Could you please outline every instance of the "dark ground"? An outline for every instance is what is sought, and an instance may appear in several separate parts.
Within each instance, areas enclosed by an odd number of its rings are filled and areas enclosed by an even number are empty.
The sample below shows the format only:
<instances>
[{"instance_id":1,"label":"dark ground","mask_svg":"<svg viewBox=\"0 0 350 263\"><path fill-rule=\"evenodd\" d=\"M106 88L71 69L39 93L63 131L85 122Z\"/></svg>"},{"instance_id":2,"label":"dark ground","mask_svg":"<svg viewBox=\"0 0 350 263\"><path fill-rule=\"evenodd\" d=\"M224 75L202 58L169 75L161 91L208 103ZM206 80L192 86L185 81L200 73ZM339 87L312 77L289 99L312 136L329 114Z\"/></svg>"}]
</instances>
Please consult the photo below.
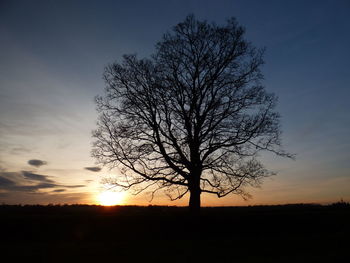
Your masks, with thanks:
<instances>
[{"instance_id":1,"label":"dark ground","mask_svg":"<svg viewBox=\"0 0 350 263\"><path fill-rule=\"evenodd\" d=\"M68 206L0 206L0 262L235 262L239 263L248 262L270 263L275 262L349 262L350 234L350 205L345 202L327 206L311 205L265 206L212 208L203 208L201 216L189 217L187 208L175 207L135 207L131 206L109 207L76 205Z\"/></svg>"}]
</instances>

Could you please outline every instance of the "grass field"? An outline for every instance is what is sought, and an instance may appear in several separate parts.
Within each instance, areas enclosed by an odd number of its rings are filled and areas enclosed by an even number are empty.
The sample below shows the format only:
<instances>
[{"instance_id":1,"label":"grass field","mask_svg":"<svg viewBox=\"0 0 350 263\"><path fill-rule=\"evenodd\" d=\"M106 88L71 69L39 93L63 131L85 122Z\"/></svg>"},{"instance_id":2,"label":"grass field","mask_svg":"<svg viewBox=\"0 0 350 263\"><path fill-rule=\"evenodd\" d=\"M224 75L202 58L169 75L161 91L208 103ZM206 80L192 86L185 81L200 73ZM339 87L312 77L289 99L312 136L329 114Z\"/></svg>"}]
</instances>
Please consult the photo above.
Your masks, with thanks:
<instances>
[{"instance_id":1,"label":"grass field","mask_svg":"<svg viewBox=\"0 0 350 263\"><path fill-rule=\"evenodd\" d=\"M0 206L1 246L1 255L0 262L238 262L346 262L349 257L348 250L350 243L350 207L346 202L328 206L314 205L301 205L203 208L200 216L190 217L186 207L163 207L153 206L145 207L123 206L110 207L78 205L60 206Z\"/></svg>"}]
</instances>

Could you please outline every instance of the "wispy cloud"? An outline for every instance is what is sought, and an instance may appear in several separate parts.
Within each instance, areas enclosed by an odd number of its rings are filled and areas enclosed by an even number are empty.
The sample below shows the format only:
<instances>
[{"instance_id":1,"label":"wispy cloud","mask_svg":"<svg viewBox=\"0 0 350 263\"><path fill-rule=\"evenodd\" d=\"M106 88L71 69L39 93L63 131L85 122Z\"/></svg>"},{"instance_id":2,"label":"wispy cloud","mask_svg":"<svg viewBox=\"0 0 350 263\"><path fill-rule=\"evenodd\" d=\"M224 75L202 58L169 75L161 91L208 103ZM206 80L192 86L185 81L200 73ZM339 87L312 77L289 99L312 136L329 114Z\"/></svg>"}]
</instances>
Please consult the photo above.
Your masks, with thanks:
<instances>
[{"instance_id":1,"label":"wispy cloud","mask_svg":"<svg viewBox=\"0 0 350 263\"><path fill-rule=\"evenodd\" d=\"M87 185L56 185L58 186L68 188L77 188L84 187Z\"/></svg>"},{"instance_id":2,"label":"wispy cloud","mask_svg":"<svg viewBox=\"0 0 350 263\"><path fill-rule=\"evenodd\" d=\"M67 190L65 189L56 189L51 192L63 192Z\"/></svg>"},{"instance_id":3,"label":"wispy cloud","mask_svg":"<svg viewBox=\"0 0 350 263\"><path fill-rule=\"evenodd\" d=\"M31 180L44 182L49 183L54 183L54 181L50 179L48 179L48 176L39 174L37 174L27 171L22 171L22 174L24 178Z\"/></svg>"},{"instance_id":4,"label":"wispy cloud","mask_svg":"<svg viewBox=\"0 0 350 263\"><path fill-rule=\"evenodd\" d=\"M48 192L0 192L0 203L9 204L51 204L49 203L61 204L70 203L68 204L85 203L91 203L91 193L87 192L71 193L67 193L61 189L55 189L54 191Z\"/></svg>"},{"instance_id":5,"label":"wispy cloud","mask_svg":"<svg viewBox=\"0 0 350 263\"><path fill-rule=\"evenodd\" d=\"M84 169L94 172L98 172L102 170L101 169L100 167L85 167Z\"/></svg>"},{"instance_id":6,"label":"wispy cloud","mask_svg":"<svg viewBox=\"0 0 350 263\"><path fill-rule=\"evenodd\" d=\"M9 172L2 170L0 173L0 190L7 192L24 192L31 193L40 192L40 190L53 188L53 191L58 192L62 192L69 188L78 188L85 187L85 185L67 185L61 184L55 181L47 178L50 176L33 173L29 171ZM61 188L59 189L54 189L55 188Z\"/></svg>"},{"instance_id":7,"label":"wispy cloud","mask_svg":"<svg viewBox=\"0 0 350 263\"><path fill-rule=\"evenodd\" d=\"M0 174L0 189L5 188L11 187L15 185L16 185L16 183L10 180L5 177L2 177Z\"/></svg>"}]
</instances>

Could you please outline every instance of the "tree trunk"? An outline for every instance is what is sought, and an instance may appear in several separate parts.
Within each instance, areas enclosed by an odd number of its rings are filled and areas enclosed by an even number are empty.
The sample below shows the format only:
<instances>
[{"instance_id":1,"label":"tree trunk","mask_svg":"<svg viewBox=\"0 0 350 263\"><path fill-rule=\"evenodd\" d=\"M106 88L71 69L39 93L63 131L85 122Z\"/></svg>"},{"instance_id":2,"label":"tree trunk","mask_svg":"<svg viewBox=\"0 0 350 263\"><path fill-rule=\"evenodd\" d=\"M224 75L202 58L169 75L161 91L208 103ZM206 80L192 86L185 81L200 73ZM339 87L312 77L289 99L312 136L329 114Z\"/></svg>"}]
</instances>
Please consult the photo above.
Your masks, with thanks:
<instances>
[{"instance_id":1,"label":"tree trunk","mask_svg":"<svg viewBox=\"0 0 350 263\"><path fill-rule=\"evenodd\" d=\"M196 169L191 170L191 174L189 182L189 186L190 196L189 205L190 213L193 215L199 215L200 211L201 201L200 195L201 196L200 180L201 174L201 170L197 164L195 167ZM196 159L196 156L192 156L191 159ZM191 151L194 152L196 151Z\"/></svg>"},{"instance_id":2,"label":"tree trunk","mask_svg":"<svg viewBox=\"0 0 350 263\"><path fill-rule=\"evenodd\" d=\"M201 191L199 187L196 188L198 189L190 189L190 195L189 206L191 214L196 215L198 215L200 211L201 199L200 200Z\"/></svg>"}]
</instances>

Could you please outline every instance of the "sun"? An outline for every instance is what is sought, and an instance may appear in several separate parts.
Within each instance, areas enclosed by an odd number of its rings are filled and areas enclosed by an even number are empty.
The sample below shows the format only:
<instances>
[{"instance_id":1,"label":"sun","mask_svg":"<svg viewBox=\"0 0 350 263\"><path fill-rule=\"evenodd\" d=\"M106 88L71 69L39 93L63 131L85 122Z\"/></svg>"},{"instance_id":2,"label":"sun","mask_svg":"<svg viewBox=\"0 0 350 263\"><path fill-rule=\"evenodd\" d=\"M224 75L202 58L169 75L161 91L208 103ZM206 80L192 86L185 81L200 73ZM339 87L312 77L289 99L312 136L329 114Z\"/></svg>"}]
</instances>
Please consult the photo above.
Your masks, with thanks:
<instances>
[{"instance_id":1,"label":"sun","mask_svg":"<svg viewBox=\"0 0 350 263\"><path fill-rule=\"evenodd\" d=\"M98 194L100 195L97 196L97 200L100 205L107 206L120 205L122 202L124 198L124 194L123 192L105 191Z\"/></svg>"}]
</instances>

